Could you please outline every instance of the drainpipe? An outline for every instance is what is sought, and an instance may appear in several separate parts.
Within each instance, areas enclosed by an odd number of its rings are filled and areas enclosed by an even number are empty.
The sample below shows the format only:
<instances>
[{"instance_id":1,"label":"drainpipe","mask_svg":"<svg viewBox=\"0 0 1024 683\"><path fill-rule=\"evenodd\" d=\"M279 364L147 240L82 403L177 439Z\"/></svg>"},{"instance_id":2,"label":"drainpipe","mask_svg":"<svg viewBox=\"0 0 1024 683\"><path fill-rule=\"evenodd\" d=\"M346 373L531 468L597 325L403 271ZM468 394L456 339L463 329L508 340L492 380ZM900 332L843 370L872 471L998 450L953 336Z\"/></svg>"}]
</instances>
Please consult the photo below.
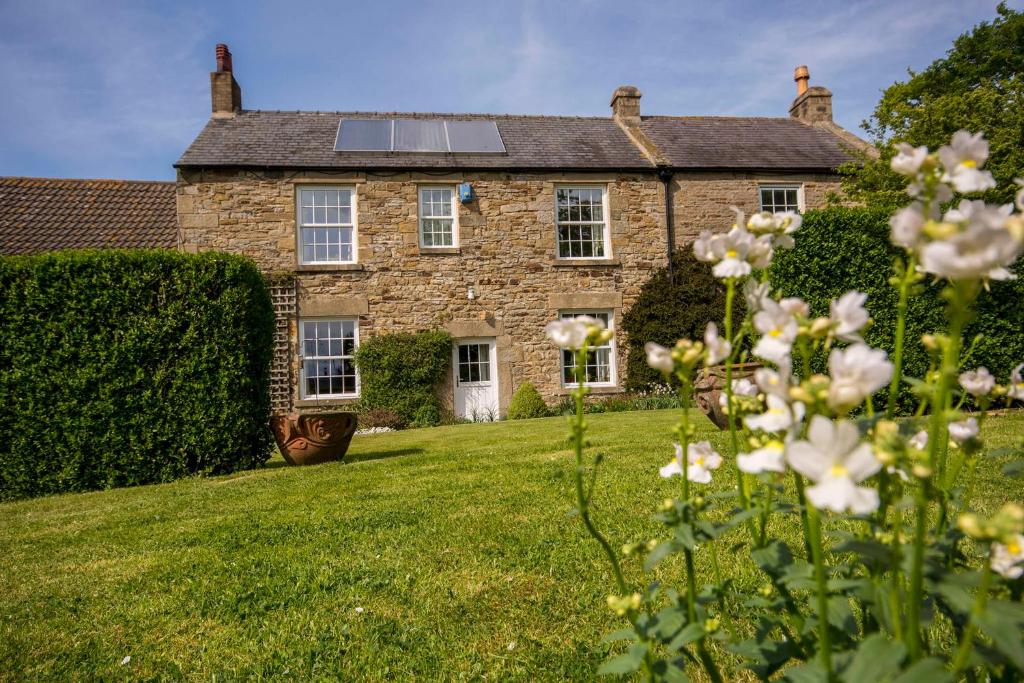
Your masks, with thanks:
<instances>
[{"instance_id":1,"label":"drainpipe","mask_svg":"<svg viewBox=\"0 0 1024 683\"><path fill-rule=\"evenodd\" d=\"M663 182L664 186L665 200L665 228L667 252L667 264L670 283L674 283L674 266L673 261L674 239L673 209L671 189L671 185L673 178L673 172L668 169L663 169L659 171L659 176Z\"/></svg>"}]
</instances>

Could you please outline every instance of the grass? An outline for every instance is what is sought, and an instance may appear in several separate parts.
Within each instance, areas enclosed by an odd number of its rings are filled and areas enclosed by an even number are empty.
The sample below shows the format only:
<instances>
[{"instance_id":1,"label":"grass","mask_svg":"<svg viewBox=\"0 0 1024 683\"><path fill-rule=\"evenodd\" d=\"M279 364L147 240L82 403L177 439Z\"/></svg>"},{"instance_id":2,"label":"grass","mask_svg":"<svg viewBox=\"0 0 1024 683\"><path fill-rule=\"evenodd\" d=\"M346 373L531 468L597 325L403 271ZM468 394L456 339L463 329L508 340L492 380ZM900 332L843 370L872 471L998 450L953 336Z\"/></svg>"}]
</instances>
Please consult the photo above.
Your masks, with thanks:
<instances>
[{"instance_id":1,"label":"grass","mask_svg":"<svg viewBox=\"0 0 1024 683\"><path fill-rule=\"evenodd\" d=\"M612 580L596 546L571 516L571 460L565 418L467 425L355 437L350 463L291 469L276 459L266 469L222 477L2 504L0 513L0 680L237 679L458 680L589 680L607 652L599 638L622 624L603 606ZM657 468L669 461L676 410L588 416L594 448L605 454L595 516L616 545L660 535L650 513L658 502L676 492L677 485L658 479ZM987 510L1022 496L1021 482L1000 476L1001 459L983 460L976 498ZM1024 429L1024 414L991 419L986 430L993 446L1004 445ZM724 562L740 585L761 585L747 562ZM797 525L780 519L774 529L799 546ZM725 438L702 418L700 434L724 448ZM659 572L663 580L679 584L678 565L669 564ZM716 490L732 481L731 471L720 470ZM638 567L629 566L631 579L640 579Z\"/></svg>"}]
</instances>

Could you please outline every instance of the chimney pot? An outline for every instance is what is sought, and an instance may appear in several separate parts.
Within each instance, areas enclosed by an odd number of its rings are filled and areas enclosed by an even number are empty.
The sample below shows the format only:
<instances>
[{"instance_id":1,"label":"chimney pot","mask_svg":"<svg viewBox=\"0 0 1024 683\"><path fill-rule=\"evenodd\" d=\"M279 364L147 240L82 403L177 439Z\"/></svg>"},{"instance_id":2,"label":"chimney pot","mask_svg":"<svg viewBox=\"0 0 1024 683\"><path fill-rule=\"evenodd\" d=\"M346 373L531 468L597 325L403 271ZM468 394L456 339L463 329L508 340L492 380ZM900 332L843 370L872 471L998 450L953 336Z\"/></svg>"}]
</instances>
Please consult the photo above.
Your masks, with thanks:
<instances>
[{"instance_id":1,"label":"chimney pot","mask_svg":"<svg viewBox=\"0 0 1024 683\"><path fill-rule=\"evenodd\" d=\"M232 59L231 54L226 44L217 44L215 49L217 70L219 72L232 72Z\"/></svg>"},{"instance_id":2,"label":"chimney pot","mask_svg":"<svg viewBox=\"0 0 1024 683\"><path fill-rule=\"evenodd\" d=\"M807 65L802 65L795 68L794 75L794 79L797 84L797 95L798 97L807 91L809 78L809 71Z\"/></svg>"},{"instance_id":3,"label":"chimney pot","mask_svg":"<svg viewBox=\"0 0 1024 683\"><path fill-rule=\"evenodd\" d=\"M614 120L635 125L640 123L640 100L642 95L638 88L629 85L625 85L617 88L613 94L610 104Z\"/></svg>"}]
</instances>

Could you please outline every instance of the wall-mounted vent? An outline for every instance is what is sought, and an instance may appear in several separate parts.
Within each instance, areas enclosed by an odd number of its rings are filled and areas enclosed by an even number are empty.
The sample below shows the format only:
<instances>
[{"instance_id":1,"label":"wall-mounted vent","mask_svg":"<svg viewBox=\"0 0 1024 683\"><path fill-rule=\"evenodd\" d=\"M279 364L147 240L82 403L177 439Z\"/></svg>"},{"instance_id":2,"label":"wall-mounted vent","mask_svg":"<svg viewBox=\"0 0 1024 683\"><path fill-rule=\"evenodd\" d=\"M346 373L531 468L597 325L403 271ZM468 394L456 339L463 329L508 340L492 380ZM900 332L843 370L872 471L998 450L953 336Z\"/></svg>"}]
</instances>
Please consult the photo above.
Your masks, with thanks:
<instances>
[{"instance_id":1,"label":"wall-mounted vent","mask_svg":"<svg viewBox=\"0 0 1024 683\"><path fill-rule=\"evenodd\" d=\"M338 152L362 152L433 153L502 154L506 151L495 122L481 120L403 119L341 119L334 149Z\"/></svg>"}]
</instances>

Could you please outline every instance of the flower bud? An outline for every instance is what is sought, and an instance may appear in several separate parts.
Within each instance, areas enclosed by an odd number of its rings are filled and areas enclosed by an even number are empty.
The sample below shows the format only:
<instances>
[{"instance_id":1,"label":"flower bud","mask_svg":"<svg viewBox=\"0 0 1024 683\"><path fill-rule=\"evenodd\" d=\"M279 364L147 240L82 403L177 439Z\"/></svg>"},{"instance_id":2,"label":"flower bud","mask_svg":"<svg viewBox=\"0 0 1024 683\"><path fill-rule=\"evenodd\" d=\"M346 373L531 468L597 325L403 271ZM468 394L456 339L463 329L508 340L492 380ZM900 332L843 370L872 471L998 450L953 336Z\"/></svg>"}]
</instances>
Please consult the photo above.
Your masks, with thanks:
<instances>
[{"instance_id":1,"label":"flower bud","mask_svg":"<svg viewBox=\"0 0 1024 683\"><path fill-rule=\"evenodd\" d=\"M693 505L698 511L703 510L706 504L705 498L701 496L697 496L693 498Z\"/></svg>"},{"instance_id":2,"label":"flower bud","mask_svg":"<svg viewBox=\"0 0 1024 683\"><path fill-rule=\"evenodd\" d=\"M957 526L963 533L972 538L982 541L985 537L984 529L977 515L970 513L961 514L957 521Z\"/></svg>"},{"instance_id":3,"label":"flower bud","mask_svg":"<svg viewBox=\"0 0 1024 683\"><path fill-rule=\"evenodd\" d=\"M930 334L926 334L921 337L921 342L924 347L929 350L936 350L938 346L937 341L935 335Z\"/></svg>"},{"instance_id":4,"label":"flower bud","mask_svg":"<svg viewBox=\"0 0 1024 683\"><path fill-rule=\"evenodd\" d=\"M674 499L667 498L660 504L659 509L660 512L667 512L673 510L675 506Z\"/></svg>"},{"instance_id":5,"label":"flower bud","mask_svg":"<svg viewBox=\"0 0 1024 683\"><path fill-rule=\"evenodd\" d=\"M771 597L774 591L774 587L769 583L765 583L759 590L760 594L766 598Z\"/></svg>"},{"instance_id":6,"label":"flower bud","mask_svg":"<svg viewBox=\"0 0 1024 683\"><path fill-rule=\"evenodd\" d=\"M935 240L946 240L956 235L959 231L959 226L953 223L930 220L924 224L923 229L924 234Z\"/></svg>"},{"instance_id":7,"label":"flower bud","mask_svg":"<svg viewBox=\"0 0 1024 683\"><path fill-rule=\"evenodd\" d=\"M720 626L720 620L717 618L710 618L704 621L704 631L709 634L716 632Z\"/></svg>"},{"instance_id":8,"label":"flower bud","mask_svg":"<svg viewBox=\"0 0 1024 683\"><path fill-rule=\"evenodd\" d=\"M788 393L791 399L795 401L799 401L805 403L814 403L814 397L807 389L802 386L796 386L790 388Z\"/></svg>"},{"instance_id":9,"label":"flower bud","mask_svg":"<svg viewBox=\"0 0 1024 683\"><path fill-rule=\"evenodd\" d=\"M826 317L817 317L810 326L810 335L813 337L822 337L828 334L832 326L832 321Z\"/></svg>"},{"instance_id":10,"label":"flower bud","mask_svg":"<svg viewBox=\"0 0 1024 683\"><path fill-rule=\"evenodd\" d=\"M920 464L915 464L912 468L912 472L914 476L920 479L925 479L929 478L932 474L932 469L926 465Z\"/></svg>"}]
</instances>

